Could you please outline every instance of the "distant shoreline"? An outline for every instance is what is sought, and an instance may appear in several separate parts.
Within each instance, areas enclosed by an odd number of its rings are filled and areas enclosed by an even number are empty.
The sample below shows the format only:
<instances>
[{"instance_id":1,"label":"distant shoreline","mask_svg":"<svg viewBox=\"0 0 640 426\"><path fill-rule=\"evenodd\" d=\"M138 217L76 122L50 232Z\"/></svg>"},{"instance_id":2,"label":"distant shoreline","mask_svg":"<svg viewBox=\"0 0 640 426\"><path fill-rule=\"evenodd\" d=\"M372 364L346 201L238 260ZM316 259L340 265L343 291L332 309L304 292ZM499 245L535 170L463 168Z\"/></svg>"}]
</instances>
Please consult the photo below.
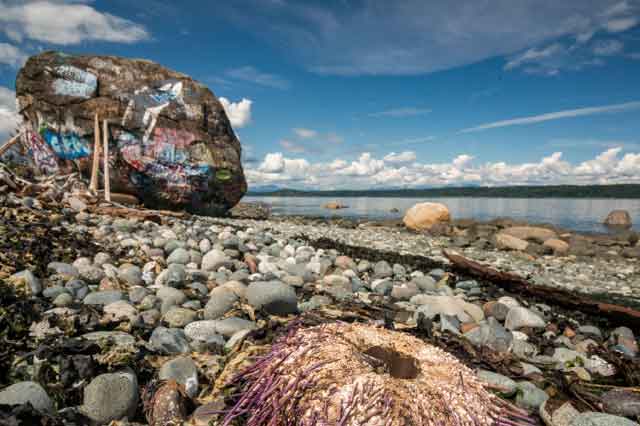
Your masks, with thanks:
<instances>
[{"instance_id":1,"label":"distant shoreline","mask_svg":"<svg viewBox=\"0 0 640 426\"><path fill-rule=\"evenodd\" d=\"M454 197L499 198L578 198L601 199L640 199L640 184L621 184L617 185L583 185L526 186L486 187L463 187L416 189L355 190L311 191L307 191L288 189L282 189L274 191L249 191L246 196L275 197L353 197L386 198L431 198Z\"/></svg>"}]
</instances>

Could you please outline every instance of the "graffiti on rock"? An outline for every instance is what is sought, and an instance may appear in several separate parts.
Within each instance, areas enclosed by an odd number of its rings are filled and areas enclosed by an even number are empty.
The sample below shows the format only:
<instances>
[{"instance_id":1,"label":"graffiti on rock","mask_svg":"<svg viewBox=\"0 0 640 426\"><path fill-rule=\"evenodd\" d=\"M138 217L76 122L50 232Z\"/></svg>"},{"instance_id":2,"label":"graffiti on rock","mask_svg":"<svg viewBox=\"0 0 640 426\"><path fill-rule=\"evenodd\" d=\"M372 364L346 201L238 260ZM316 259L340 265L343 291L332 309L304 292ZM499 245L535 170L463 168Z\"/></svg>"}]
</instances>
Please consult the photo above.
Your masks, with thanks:
<instances>
[{"instance_id":1,"label":"graffiti on rock","mask_svg":"<svg viewBox=\"0 0 640 426\"><path fill-rule=\"evenodd\" d=\"M23 134L23 141L35 163L39 170L46 174L54 174L58 172L59 168L55 154L49 145L41 138L40 134L31 130L26 130Z\"/></svg>"},{"instance_id":2,"label":"graffiti on rock","mask_svg":"<svg viewBox=\"0 0 640 426\"><path fill-rule=\"evenodd\" d=\"M144 143L149 141L154 130L159 116L162 111L173 102L183 107L185 103L183 97L183 82L176 80L165 82L159 88L154 88L144 87L135 91L129 102L122 120L123 128L129 119L135 122L141 122L146 128L143 138Z\"/></svg>"},{"instance_id":3,"label":"graffiti on rock","mask_svg":"<svg viewBox=\"0 0 640 426\"><path fill-rule=\"evenodd\" d=\"M97 77L93 74L73 66L65 65L55 67L54 73L60 77L53 81L53 86L54 92L58 95L82 98L87 99L92 97L95 93L97 89Z\"/></svg>"},{"instance_id":4,"label":"graffiti on rock","mask_svg":"<svg viewBox=\"0 0 640 426\"><path fill-rule=\"evenodd\" d=\"M165 190L174 194L174 198L185 199L194 190L206 188L209 177L213 175L210 165L199 163L189 156L189 147L196 139L195 135L185 130L178 129L156 128L153 139L142 141L132 134L127 132L121 132L118 136L118 148L124 159L135 171L130 173L129 180L135 187L144 188L150 182L161 182Z\"/></svg>"},{"instance_id":5,"label":"graffiti on rock","mask_svg":"<svg viewBox=\"0 0 640 426\"><path fill-rule=\"evenodd\" d=\"M59 133L47 128L42 131L42 136L58 157L64 160L73 160L89 156L92 153L88 143L74 132L61 132Z\"/></svg>"}]
</instances>

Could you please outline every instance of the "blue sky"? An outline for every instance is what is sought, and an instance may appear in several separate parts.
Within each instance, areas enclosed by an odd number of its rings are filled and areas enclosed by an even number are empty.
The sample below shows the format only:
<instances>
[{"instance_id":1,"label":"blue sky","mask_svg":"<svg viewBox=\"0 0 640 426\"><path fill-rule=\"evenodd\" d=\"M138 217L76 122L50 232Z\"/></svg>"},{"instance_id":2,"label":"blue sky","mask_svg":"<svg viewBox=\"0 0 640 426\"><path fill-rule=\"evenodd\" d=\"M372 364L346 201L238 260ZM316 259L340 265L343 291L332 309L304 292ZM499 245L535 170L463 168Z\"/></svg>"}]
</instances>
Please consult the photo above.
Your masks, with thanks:
<instances>
[{"instance_id":1,"label":"blue sky","mask_svg":"<svg viewBox=\"0 0 640 426\"><path fill-rule=\"evenodd\" d=\"M17 71L27 56L46 49L147 58L186 73L207 84L224 104L243 146L246 172L251 185L275 184L288 187L333 188L410 187L414 186L640 182L640 2L633 0L497 1L346 1L236 0L232 2L136 0L82 1L0 1L0 132L7 134L12 126L14 80Z\"/></svg>"}]
</instances>

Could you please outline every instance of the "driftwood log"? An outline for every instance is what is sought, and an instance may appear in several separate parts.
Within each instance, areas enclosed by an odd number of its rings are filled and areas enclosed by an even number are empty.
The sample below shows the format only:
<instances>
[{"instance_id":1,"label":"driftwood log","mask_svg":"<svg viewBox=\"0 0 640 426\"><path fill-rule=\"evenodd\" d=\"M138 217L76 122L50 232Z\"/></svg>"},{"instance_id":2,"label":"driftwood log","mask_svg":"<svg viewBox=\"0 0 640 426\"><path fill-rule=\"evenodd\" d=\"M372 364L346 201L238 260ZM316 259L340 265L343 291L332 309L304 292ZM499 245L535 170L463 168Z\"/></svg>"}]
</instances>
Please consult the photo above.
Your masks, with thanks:
<instances>
[{"instance_id":1,"label":"driftwood log","mask_svg":"<svg viewBox=\"0 0 640 426\"><path fill-rule=\"evenodd\" d=\"M176 218L185 218L189 216L187 213L162 210L150 210L121 207L103 206L89 206L89 212L96 214L122 217L127 218L139 218L139 219L152 221L160 224L162 220L162 216L170 216Z\"/></svg>"},{"instance_id":2,"label":"driftwood log","mask_svg":"<svg viewBox=\"0 0 640 426\"><path fill-rule=\"evenodd\" d=\"M586 313L607 318L617 323L630 327L640 328L640 311L632 307L613 303L609 303L598 300L591 296L552 287L531 284L528 280L516 274L500 271L464 257L449 250L443 250L444 254L451 263L452 269L471 276L486 280L510 292L539 298L549 303L577 310Z\"/></svg>"}]
</instances>

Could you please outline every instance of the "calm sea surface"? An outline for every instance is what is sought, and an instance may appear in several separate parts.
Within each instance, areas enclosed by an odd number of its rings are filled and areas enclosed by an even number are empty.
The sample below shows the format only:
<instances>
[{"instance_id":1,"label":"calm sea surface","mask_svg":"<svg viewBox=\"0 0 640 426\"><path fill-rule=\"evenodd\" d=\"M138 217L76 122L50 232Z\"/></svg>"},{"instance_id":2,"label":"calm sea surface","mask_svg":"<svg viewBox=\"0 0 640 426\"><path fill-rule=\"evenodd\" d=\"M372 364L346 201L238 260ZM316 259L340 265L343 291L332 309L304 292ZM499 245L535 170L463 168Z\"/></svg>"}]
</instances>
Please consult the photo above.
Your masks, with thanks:
<instances>
[{"instance_id":1,"label":"calm sea surface","mask_svg":"<svg viewBox=\"0 0 640 426\"><path fill-rule=\"evenodd\" d=\"M453 218L470 218L478 220L488 220L500 217L510 217L524 220L531 223L549 223L569 229L585 232L605 233L609 231L601 223L611 210L622 209L628 210L632 218L635 230L640 230L640 199L562 199L558 198L540 199L490 198L473 198L469 197L424 199L412 198L380 198L358 197L337 198L315 197L283 197L252 196L243 198L243 201L259 201L271 204L273 215L339 216L374 219L392 219L401 218L406 210L418 202L429 201L444 203L449 208ZM350 207L340 210L329 210L321 207L329 201L337 201ZM400 213L391 213L391 208L397 208Z\"/></svg>"}]
</instances>

